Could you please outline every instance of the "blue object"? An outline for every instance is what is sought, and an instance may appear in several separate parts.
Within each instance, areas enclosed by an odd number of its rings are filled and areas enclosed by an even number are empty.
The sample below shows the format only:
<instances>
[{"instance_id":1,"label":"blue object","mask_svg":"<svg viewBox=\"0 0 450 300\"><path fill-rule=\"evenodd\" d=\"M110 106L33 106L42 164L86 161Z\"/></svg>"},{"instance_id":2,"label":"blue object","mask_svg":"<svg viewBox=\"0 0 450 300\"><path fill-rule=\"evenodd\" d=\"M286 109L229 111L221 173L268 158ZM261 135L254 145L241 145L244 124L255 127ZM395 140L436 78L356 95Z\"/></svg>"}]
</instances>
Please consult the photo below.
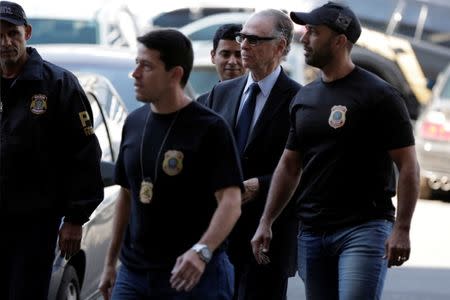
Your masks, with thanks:
<instances>
[{"instance_id":1,"label":"blue object","mask_svg":"<svg viewBox=\"0 0 450 300\"><path fill-rule=\"evenodd\" d=\"M253 118L256 102L257 95L259 94L260 90L258 83L253 83L250 87L250 92L249 96L244 104L235 129L236 144L239 152L242 157L248 138Z\"/></svg>"}]
</instances>

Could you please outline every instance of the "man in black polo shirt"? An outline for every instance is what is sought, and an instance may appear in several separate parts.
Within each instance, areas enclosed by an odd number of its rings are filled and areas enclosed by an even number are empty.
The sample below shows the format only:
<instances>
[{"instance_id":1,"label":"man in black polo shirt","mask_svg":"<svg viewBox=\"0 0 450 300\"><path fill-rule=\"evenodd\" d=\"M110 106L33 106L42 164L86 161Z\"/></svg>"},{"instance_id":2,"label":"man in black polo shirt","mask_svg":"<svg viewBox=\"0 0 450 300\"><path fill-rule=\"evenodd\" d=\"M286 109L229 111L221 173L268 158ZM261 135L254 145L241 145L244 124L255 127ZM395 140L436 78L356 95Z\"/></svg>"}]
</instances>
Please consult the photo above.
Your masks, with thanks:
<instances>
[{"instance_id":1,"label":"man in black polo shirt","mask_svg":"<svg viewBox=\"0 0 450 300\"><path fill-rule=\"evenodd\" d=\"M323 74L318 79L303 88L294 99L291 108L291 130L287 145L274 174L266 206L257 231L252 241L254 255L259 263L264 263L264 254L270 246L272 224L288 201L295 188L299 183L300 194L296 212L303 225L298 239L299 273L305 284L307 299L380 299L387 267L401 265L409 258L410 250L409 229L418 194L419 171L415 153L414 139L408 113L399 92L378 77L354 65L350 57L350 52L361 32L359 21L349 8L329 2L309 13L290 13L293 21L306 26L306 31L301 40L305 49L305 59L308 64L320 68ZM396 188L393 161L399 169L397 219L391 198L395 196Z\"/></svg>"},{"instance_id":2,"label":"man in black polo shirt","mask_svg":"<svg viewBox=\"0 0 450 300\"><path fill-rule=\"evenodd\" d=\"M242 178L237 152L231 131L220 116L184 95L183 90L192 68L193 54L191 42L178 31L169 29L150 32L138 39L139 43L135 69L133 74L137 99L148 103L130 114L124 126L120 152L116 169L116 183L122 186L118 198L112 239L99 289L108 300L113 286L112 299L122 300L131 299L185 299L226 300L231 299L233 291L233 268L221 244L228 235L240 214ZM116 280L115 269L119 253L122 264Z\"/></svg>"}]
</instances>

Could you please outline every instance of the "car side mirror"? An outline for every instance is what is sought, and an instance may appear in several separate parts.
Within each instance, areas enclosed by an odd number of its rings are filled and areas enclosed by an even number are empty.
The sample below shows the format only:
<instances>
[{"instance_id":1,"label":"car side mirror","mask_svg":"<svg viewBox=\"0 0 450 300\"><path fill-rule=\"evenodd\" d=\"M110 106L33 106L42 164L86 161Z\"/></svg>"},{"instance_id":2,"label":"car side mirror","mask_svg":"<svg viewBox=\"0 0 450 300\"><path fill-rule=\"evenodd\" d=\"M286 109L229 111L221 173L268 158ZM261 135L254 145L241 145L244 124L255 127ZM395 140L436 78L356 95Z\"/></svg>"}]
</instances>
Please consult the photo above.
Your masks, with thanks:
<instances>
[{"instance_id":1,"label":"car side mirror","mask_svg":"<svg viewBox=\"0 0 450 300\"><path fill-rule=\"evenodd\" d=\"M100 166L102 178L104 186L105 187L111 186L115 184L114 181L115 164L111 162L103 161L102 160Z\"/></svg>"}]
</instances>

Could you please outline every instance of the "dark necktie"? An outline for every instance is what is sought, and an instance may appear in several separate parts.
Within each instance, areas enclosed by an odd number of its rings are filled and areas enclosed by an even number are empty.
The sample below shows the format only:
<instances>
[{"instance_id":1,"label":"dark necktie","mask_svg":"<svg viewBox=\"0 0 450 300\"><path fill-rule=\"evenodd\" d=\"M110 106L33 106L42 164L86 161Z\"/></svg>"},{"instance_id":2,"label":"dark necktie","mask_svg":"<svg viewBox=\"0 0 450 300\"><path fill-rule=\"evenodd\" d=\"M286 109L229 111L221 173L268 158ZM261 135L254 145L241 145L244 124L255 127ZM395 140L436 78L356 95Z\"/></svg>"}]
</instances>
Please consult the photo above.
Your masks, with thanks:
<instances>
[{"instance_id":1,"label":"dark necktie","mask_svg":"<svg viewBox=\"0 0 450 300\"><path fill-rule=\"evenodd\" d=\"M250 91L249 96L244 104L235 129L235 134L237 147L240 154L242 155L244 151L247 141L251 126L254 113L257 95L258 95L260 91L260 87L257 83L253 83L250 87Z\"/></svg>"}]
</instances>

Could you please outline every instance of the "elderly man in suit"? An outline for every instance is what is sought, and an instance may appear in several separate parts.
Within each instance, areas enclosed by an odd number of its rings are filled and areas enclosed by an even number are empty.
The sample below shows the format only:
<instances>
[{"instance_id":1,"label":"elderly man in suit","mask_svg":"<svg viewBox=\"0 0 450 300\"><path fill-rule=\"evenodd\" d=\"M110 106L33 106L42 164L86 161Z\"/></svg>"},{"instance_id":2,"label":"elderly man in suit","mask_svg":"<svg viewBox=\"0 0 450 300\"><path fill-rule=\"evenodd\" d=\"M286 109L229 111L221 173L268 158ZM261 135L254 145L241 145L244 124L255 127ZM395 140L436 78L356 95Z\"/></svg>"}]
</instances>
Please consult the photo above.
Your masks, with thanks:
<instances>
[{"instance_id":1,"label":"elderly man in suit","mask_svg":"<svg viewBox=\"0 0 450 300\"><path fill-rule=\"evenodd\" d=\"M250 74L219 83L211 91L206 104L215 111L222 115L234 131L243 169L245 191L243 195L242 215L230 237L228 251L235 268L235 299L281 300L286 299L287 283L288 277L294 275L296 266L296 237L298 224L292 209L287 209L274 225L274 237L268 256L270 263L258 266L252 254L251 239L257 227L264 207L269 186L273 172L283 151L289 131L289 108L291 100L300 89L300 84L289 78L279 64L289 51L293 33L293 24L289 17L281 11L269 9L257 12L249 18L236 38L241 45L241 53L244 67L248 68Z\"/></svg>"}]
</instances>

